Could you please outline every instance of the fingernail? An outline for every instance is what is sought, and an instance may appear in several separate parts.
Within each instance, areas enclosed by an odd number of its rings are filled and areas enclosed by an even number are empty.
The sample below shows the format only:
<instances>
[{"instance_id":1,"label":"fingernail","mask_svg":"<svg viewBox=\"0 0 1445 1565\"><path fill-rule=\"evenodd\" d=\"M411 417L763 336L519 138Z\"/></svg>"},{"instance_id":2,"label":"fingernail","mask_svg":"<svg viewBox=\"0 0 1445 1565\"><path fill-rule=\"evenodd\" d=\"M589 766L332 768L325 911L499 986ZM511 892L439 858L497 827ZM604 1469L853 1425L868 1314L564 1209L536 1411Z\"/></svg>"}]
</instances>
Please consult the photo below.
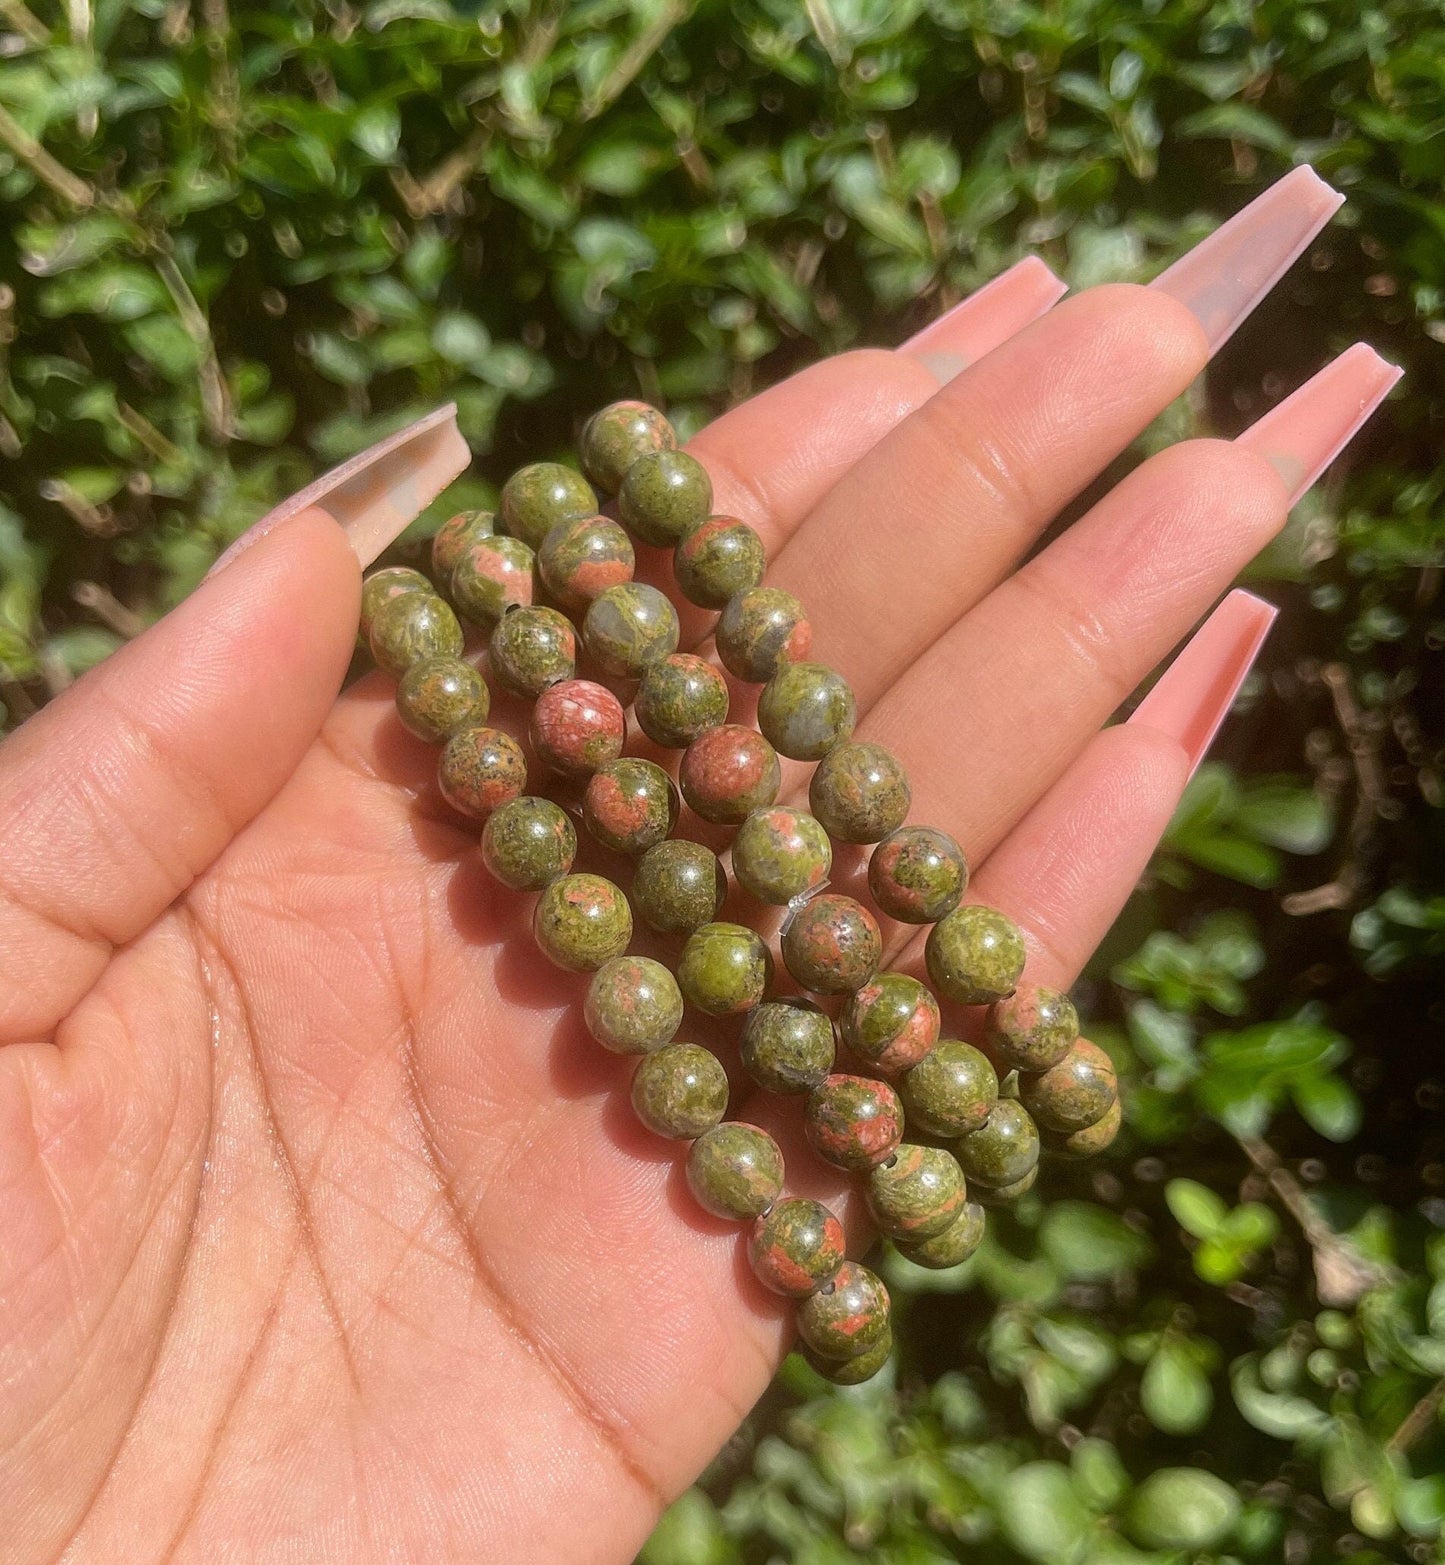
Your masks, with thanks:
<instances>
[{"instance_id":1,"label":"fingernail","mask_svg":"<svg viewBox=\"0 0 1445 1565\"><path fill-rule=\"evenodd\" d=\"M1177 740L1189 756L1191 777L1201 762L1257 657L1279 610L1245 590L1233 590L1185 645L1127 721L1164 733Z\"/></svg>"},{"instance_id":2,"label":"fingernail","mask_svg":"<svg viewBox=\"0 0 1445 1565\"><path fill-rule=\"evenodd\" d=\"M1305 165L1284 176L1156 278L1150 286L1177 299L1197 317L1209 341L1211 353L1220 347L1271 289L1343 202L1345 198Z\"/></svg>"},{"instance_id":3,"label":"fingernail","mask_svg":"<svg viewBox=\"0 0 1445 1565\"><path fill-rule=\"evenodd\" d=\"M218 558L207 575L214 575L275 527L309 506L318 506L330 514L346 533L363 570L467 467L471 454L455 423L456 406L450 403L352 457L278 505L233 542Z\"/></svg>"},{"instance_id":4,"label":"fingernail","mask_svg":"<svg viewBox=\"0 0 1445 1565\"><path fill-rule=\"evenodd\" d=\"M1038 257L1028 256L950 309L901 345L899 350L924 363L943 384L1052 308L1067 291L1067 286Z\"/></svg>"},{"instance_id":5,"label":"fingernail","mask_svg":"<svg viewBox=\"0 0 1445 1565\"><path fill-rule=\"evenodd\" d=\"M1240 435L1235 442L1263 456L1277 469L1290 491L1290 505L1295 504L1361 428L1404 372L1365 344L1357 342Z\"/></svg>"}]
</instances>

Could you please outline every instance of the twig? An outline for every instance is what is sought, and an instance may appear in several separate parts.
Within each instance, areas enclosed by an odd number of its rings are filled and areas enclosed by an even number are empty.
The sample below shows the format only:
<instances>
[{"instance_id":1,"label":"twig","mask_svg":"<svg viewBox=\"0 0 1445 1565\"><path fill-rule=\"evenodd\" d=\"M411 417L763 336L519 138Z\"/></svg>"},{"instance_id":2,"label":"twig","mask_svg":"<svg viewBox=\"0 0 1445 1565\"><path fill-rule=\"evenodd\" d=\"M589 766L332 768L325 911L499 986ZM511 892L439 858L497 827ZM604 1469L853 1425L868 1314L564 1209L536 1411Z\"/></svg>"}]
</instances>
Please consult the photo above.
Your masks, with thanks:
<instances>
[{"instance_id":1,"label":"twig","mask_svg":"<svg viewBox=\"0 0 1445 1565\"><path fill-rule=\"evenodd\" d=\"M844 42L837 20L833 13L830 0L805 0L805 10L816 37L834 65L841 70L849 64L850 53Z\"/></svg>"},{"instance_id":2,"label":"twig","mask_svg":"<svg viewBox=\"0 0 1445 1565\"><path fill-rule=\"evenodd\" d=\"M47 45L50 41L50 32L21 0L0 0L0 14L14 29L31 43L37 45Z\"/></svg>"},{"instance_id":3,"label":"twig","mask_svg":"<svg viewBox=\"0 0 1445 1565\"><path fill-rule=\"evenodd\" d=\"M71 596L77 604L90 611L97 620L126 640L134 639L146 629L146 622L102 585L93 581L81 580L72 585Z\"/></svg>"},{"instance_id":4,"label":"twig","mask_svg":"<svg viewBox=\"0 0 1445 1565\"><path fill-rule=\"evenodd\" d=\"M405 170L393 171L393 184L412 218L419 219L443 212L458 189L475 170L490 141L490 130L485 126L478 125L464 144L446 157L431 174L419 181Z\"/></svg>"},{"instance_id":5,"label":"twig","mask_svg":"<svg viewBox=\"0 0 1445 1565\"><path fill-rule=\"evenodd\" d=\"M229 439L232 432L228 390L221 369L207 318L171 255L157 245L153 257L156 270L172 299L182 326L196 347L200 358L199 368L202 409L208 431L215 440L223 442Z\"/></svg>"},{"instance_id":6,"label":"twig","mask_svg":"<svg viewBox=\"0 0 1445 1565\"><path fill-rule=\"evenodd\" d=\"M690 0L669 0L652 23L643 29L621 56L594 92L584 97L580 109L580 117L584 122L599 116L625 91L676 25L686 17L691 9Z\"/></svg>"},{"instance_id":7,"label":"twig","mask_svg":"<svg viewBox=\"0 0 1445 1565\"><path fill-rule=\"evenodd\" d=\"M117 403L117 417L122 426L152 455L160 461L174 465L182 463L185 458L184 452L166 437L147 419L130 405L122 401Z\"/></svg>"},{"instance_id":8,"label":"twig","mask_svg":"<svg viewBox=\"0 0 1445 1565\"><path fill-rule=\"evenodd\" d=\"M1433 1429L1441 1409L1445 1404L1445 1376L1442 1376L1414 1406L1386 1442L1386 1449L1403 1455L1420 1439Z\"/></svg>"},{"instance_id":9,"label":"twig","mask_svg":"<svg viewBox=\"0 0 1445 1565\"><path fill-rule=\"evenodd\" d=\"M4 110L0 107L0 139L35 176L73 206L87 210L97 203L98 194L94 187L64 167L27 131Z\"/></svg>"}]
</instances>

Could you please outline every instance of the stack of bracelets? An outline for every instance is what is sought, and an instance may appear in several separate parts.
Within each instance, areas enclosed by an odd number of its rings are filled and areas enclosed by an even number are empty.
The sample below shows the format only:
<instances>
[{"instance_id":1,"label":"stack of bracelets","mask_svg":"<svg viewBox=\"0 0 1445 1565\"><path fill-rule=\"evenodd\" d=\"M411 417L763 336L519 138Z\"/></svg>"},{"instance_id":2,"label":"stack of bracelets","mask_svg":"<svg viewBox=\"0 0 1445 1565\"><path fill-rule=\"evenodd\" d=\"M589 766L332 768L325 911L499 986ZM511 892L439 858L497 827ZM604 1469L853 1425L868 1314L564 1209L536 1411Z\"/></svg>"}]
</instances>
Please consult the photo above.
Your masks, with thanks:
<instances>
[{"instance_id":1,"label":"stack of bracelets","mask_svg":"<svg viewBox=\"0 0 1445 1565\"><path fill-rule=\"evenodd\" d=\"M484 823L480 850L489 873L510 891L538 893L532 924L538 947L563 970L592 973L584 1013L591 1036L614 1053L637 1056L630 1099L647 1129L687 1143L687 1183L709 1214L751 1223L750 1264L765 1287L795 1299L804 1354L823 1375L846 1385L871 1377L891 1354L888 1291L872 1270L846 1259L840 1221L816 1200L782 1196L785 1169L778 1143L762 1128L727 1118L729 1079L713 1051L676 1039L686 1003L710 1017L740 1017L740 1059L755 1083L772 1092L805 1095L805 1134L821 1159L864 1176L869 1213L906 1258L924 1267L953 1267L978 1248L986 1206L1014 1200L1035 1182L1042 1140L1064 1155L1085 1156L1109 1145L1121 1122L1115 1074L1107 1054L1083 1037L1068 997L1022 980L1026 950L1017 926L995 909L961 902L969 874L961 848L945 831L905 823L912 792L901 763L879 744L852 741L856 700L840 674L808 658L812 627L792 594L762 585L766 557L758 532L737 518L711 514L712 483L658 410L629 400L597 412L581 434L582 474L555 462L528 465L507 480L497 511L454 515L433 539L433 581L409 567L377 570L364 583L361 630L378 664L396 677L399 718L415 736L441 745L439 788L451 807ZM773 961L763 937L743 924L716 921L728 886L722 861L704 844L671 835L680 811L677 784L655 761L622 754L628 724L622 701L601 679L623 682L643 734L680 755L680 794L703 821L736 828L730 859L734 880L759 901L786 909L779 943L786 970L804 991L842 999L837 1020L805 997L772 995ZM911 925L930 924L925 965L935 990L959 1006L989 1006L983 1048L940 1036L940 1007L929 987L902 972L881 971L882 937L876 916L857 899L826 890L835 844L874 844L866 881L879 911ZM530 744L566 799L581 788L580 818L600 846L636 860L630 898L608 877L572 871L578 840L570 813L553 799L527 793L528 759L513 737L488 724L490 689L463 653L463 619L487 634L490 677L510 694L531 699ZM679 618L664 592L634 579L633 541L673 548L673 573L686 599L719 614L713 635L720 663L739 680L761 685L757 729L729 723L729 685L711 661L678 650ZM780 756L816 763L808 792L811 812L778 804ZM635 911L654 932L681 942L674 966L628 953ZM854 1071L837 1070L836 1033L853 1058ZM586 658L597 679L576 678L578 635ZM598 490L615 499L618 521L600 514Z\"/></svg>"}]
</instances>

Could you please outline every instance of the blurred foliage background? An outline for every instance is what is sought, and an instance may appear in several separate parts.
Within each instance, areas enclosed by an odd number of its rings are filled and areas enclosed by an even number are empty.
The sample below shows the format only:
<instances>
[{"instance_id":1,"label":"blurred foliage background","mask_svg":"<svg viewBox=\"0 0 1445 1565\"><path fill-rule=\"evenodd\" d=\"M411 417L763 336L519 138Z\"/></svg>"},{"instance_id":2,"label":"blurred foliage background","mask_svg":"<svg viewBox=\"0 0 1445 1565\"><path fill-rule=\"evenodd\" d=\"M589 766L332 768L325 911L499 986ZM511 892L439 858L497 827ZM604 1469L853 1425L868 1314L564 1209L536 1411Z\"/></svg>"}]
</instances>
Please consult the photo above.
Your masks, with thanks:
<instances>
[{"instance_id":1,"label":"blurred foliage background","mask_svg":"<svg viewBox=\"0 0 1445 1565\"><path fill-rule=\"evenodd\" d=\"M885 1258L900 1317L898 1364L877 1385L832 1393L797 1360L644 1551L648 1565L969 1561L1093 1565L1183 1561L1445 1560L1445 986L1445 694L1441 570L1445 560L1445 10L1439 0L824 0L246 3L211 0L0 0L0 712L10 727L189 590L218 550L272 501L387 430L452 397L478 462L398 553L464 503L485 503L516 463L564 451L584 413L619 393L663 400L686 430L804 362L859 342L890 343L1030 249L1079 285L1149 276L1292 163L1308 159L1351 197L1331 229L1139 451L1199 430L1233 433L1359 336L1405 364L1408 379L1251 575L1285 610L1262 667L1080 995L1131 1086L1125 1136L1094 1169L1056 1169L957 1274L929 1274Z\"/></svg>"}]
</instances>

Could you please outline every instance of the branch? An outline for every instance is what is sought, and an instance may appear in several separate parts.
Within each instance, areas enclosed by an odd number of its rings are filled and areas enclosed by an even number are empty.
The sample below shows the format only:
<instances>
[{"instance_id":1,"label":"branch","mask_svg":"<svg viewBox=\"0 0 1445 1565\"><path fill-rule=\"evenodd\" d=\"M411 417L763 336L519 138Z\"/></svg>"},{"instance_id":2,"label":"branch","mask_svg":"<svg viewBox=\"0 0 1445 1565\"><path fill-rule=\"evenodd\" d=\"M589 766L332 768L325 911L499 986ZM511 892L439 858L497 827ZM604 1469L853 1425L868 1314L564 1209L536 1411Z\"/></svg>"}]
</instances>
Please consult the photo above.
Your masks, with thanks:
<instances>
[{"instance_id":1,"label":"branch","mask_svg":"<svg viewBox=\"0 0 1445 1565\"><path fill-rule=\"evenodd\" d=\"M584 122L597 117L622 94L665 40L675 25L684 19L692 8L688 0L669 0L654 21L642 30L594 92L584 98L580 107L580 117Z\"/></svg>"},{"instance_id":2,"label":"branch","mask_svg":"<svg viewBox=\"0 0 1445 1565\"><path fill-rule=\"evenodd\" d=\"M94 187L64 167L27 131L4 109L0 107L0 139L37 178L70 204L83 210L91 208L98 202L98 194Z\"/></svg>"},{"instance_id":3,"label":"branch","mask_svg":"<svg viewBox=\"0 0 1445 1565\"><path fill-rule=\"evenodd\" d=\"M1403 1455L1419 1440L1431 1431L1445 1402L1445 1377L1441 1377L1415 1405L1386 1442L1386 1449Z\"/></svg>"},{"instance_id":4,"label":"branch","mask_svg":"<svg viewBox=\"0 0 1445 1565\"><path fill-rule=\"evenodd\" d=\"M0 14L15 30L32 44L39 46L47 45L50 41L50 32L38 18L28 9L23 0L0 0Z\"/></svg>"},{"instance_id":5,"label":"branch","mask_svg":"<svg viewBox=\"0 0 1445 1565\"><path fill-rule=\"evenodd\" d=\"M215 440L225 442L231 436L231 418L228 392L207 318L171 255L157 246L154 255L156 270L172 299L182 326L197 348L200 358L199 372L202 409L208 431Z\"/></svg>"}]
</instances>

